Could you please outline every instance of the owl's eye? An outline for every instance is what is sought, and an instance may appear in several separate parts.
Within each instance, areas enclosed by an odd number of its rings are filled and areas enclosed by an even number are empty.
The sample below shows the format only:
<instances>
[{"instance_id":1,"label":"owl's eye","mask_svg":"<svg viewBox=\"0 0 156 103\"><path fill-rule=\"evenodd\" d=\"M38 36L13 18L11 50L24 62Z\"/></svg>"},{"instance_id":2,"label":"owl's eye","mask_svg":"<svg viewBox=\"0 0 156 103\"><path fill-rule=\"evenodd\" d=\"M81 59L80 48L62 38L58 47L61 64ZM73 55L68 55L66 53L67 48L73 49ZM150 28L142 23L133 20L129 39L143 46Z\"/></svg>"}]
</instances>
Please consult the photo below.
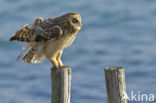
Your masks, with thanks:
<instances>
[{"instance_id":1,"label":"owl's eye","mask_svg":"<svg viewBox=\"0 0 156 103\"><path fill-rule=\"evenodd\" d=\"M73 23L77 23L79 21L77 19L73 19L72 21Z\"/></svg>"}]
</instances>

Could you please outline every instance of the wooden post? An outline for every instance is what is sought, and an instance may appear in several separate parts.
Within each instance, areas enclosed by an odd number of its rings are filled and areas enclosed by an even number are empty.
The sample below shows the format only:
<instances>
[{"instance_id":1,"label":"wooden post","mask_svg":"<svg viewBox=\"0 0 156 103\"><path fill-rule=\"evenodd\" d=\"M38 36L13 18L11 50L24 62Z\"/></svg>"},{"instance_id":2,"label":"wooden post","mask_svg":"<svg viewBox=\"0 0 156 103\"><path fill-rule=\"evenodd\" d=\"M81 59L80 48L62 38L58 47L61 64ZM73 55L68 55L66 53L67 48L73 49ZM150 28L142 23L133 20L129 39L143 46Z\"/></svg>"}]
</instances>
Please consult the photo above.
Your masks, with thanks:
<instances>
[{"instance_id":1,"label":"wooden post","mask_svg":"<svg viewBox=\"0 0 156 103\"><path fill-rule=\"evenodd\" d=\"M71 68L70 68L66 66L63 66L56 69L57 68L51 68L51 77L52 83L51 81L52 85L52 92L51 103L70 103L70 99L71 83Z\"/></svg>"},{"instance_id":2,"label":"wooden post","mask_svg":"<svg viewBox=\"0 0 156 103\"><path fill-rule=\"evenodd\" d=\"M127 103L127 98L128 100L127 96L126 91L125 79L124 68L122 67L106 67L105 70L105 79L106 83L107 95L108 103Z\"/></svg>"}]
</instances>

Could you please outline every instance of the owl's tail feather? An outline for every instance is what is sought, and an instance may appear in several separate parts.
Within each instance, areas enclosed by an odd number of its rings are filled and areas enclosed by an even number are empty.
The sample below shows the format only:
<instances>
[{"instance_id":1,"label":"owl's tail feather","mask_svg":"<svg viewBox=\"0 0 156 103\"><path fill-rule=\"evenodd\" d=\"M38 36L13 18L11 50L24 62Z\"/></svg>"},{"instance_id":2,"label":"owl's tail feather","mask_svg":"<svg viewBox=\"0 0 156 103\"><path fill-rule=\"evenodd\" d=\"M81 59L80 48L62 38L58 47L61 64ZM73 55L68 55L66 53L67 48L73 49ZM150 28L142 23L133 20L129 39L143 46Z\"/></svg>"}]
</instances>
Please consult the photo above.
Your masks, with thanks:
<instances>
[{"instance_id":1,"label":"owl's tail feather","mask_svg":"<svg viewBox=\"0 0 156 103\"><path fill-rule=\"evenodd\" d=\"M28 43L29 44L25 44L27 45L23 47L21 52L17 58L17 61L21 60L32 48L32 46Z\"/></svg>"},{"instance_id":2,"label":"owl's tail feather","mask_svg":"<svg viewBox=\"0 0 156 103\"><path fill-rule=\"evenodd\" d=\"M45 56L43 50L42 45L38 45L33 47L32 47L27 54L23 57L22 61L28 63L26 64L33 63L38 63L44 60Z\"/></svg>"}]
</instances>

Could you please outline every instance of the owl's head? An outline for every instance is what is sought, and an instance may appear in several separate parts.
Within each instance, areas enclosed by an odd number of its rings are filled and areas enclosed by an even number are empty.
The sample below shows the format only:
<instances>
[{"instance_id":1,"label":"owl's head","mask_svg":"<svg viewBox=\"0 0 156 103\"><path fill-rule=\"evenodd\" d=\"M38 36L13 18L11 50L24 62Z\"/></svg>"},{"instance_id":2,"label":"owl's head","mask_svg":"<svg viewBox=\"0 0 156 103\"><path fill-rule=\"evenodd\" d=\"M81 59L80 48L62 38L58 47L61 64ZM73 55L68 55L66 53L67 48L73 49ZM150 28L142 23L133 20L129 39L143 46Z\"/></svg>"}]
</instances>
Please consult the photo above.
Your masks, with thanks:
<instances>
[{"instance_id":1,"label":"owl's head","mask_svg":"<svg viewBox=\"0 0 156 103\"><path fill-rule=\"evenodd\" d=\"M80 30L82 26L81 16L77 13L73 12L70 13L65 14L65 17L66 15L68 22L69 20L70 25L74 27L75 29Z\"/></svg>"}]
</instances>

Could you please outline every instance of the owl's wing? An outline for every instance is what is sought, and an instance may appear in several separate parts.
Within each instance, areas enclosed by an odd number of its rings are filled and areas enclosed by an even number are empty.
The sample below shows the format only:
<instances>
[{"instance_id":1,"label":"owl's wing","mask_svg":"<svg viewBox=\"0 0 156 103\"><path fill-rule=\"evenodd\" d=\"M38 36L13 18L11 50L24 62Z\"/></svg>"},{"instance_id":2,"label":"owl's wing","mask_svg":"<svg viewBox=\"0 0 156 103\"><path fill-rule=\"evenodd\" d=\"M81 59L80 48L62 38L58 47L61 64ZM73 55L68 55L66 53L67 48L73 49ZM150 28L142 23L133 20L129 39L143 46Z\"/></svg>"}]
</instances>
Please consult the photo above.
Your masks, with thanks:
<instances>
[{"instance_id":1,"label":"owl's wing","mask_svg":"<svg viewBox=\"0 0 156 103\"><path fill-rule=\"evenodd\" d=\"M58 26L54 26L52 27L51 27L44 31L41 35L37 35L35 39L35 42L39 42L44 41L44 42L52 39L55 40L63 35L62 29Z\"/></svg>"},{"instance_id":2,"label":"owl's wing","mask_svg":"<svg viewBox=\"0 0 156 103\"><path fill-rule=\"evenodd\" d=\"M13 36L8 40L11 41L20 41L27 42L31 42L34 36L34 28L33 30L32 25L28 24L25 24L27 25L23 25L25 26L19 30L15 32L14 36Z\"/></svg>"},{"instance_id":3,"label":"owl's wing","mask_svg":"<svg viewBox=\"0 0 156 103\"><path fill-rule=\"evenodd\" d=\"M35 37L37 36L35 35L39 35L43 32L45 31L38 25L41 25L44 20L41 18L35 18L33 25L29 24L24 25L22 28L15 32L14 36L13 36L8 40L11 41L16 41L29 42L33 42Z\"/></svg>"},{"instance_id":4,"label":"owl's wing","mask_svg":"<svg viewBox=\"0 0 156 103\"><path fill-rule=\"evenodd\" d=\"M17 40L15 41L31 42L43 42L41 41L45 42L51 39L57 40L56 39L60 37L61 37L63 33L60 27L58 26L51 26L53 25L49 24L48 23L43 21L42 19L38 18L36 19L35 20L35 21L33 25L28 24L26 25L22 28L16 32L15 31L15 35L9 39L9 41L13 41Z\"/></svg>"}]
</instances>

